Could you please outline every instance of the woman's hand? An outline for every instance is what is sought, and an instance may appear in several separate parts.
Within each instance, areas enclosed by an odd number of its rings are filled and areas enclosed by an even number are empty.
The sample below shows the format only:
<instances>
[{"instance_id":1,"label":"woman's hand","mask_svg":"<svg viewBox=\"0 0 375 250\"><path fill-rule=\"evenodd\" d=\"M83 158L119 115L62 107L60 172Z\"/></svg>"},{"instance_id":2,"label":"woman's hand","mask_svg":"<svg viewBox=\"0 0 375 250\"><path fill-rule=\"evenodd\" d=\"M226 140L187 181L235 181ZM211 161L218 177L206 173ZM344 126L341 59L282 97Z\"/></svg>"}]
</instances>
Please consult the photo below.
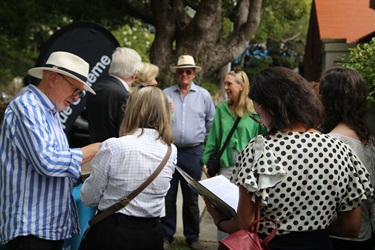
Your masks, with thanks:
<instances>
[{"instance_id":1,"label":"woman's hand","mask_svg":"<svg viewBox=\"0 0 375 250\"><path fill-rule=\"evenodd\" d=\"M222 213L215 209L215 208L208 199L204 197L204 202L205 200L207 210L210 214L213 219L214 223L219 227L218 223L224 220L228 220L225 215L222 214Z\"/></svg>"},{"instance_id":2,"label":"woman's hand","mask_svg":"<svg viewBox=\"0 0 375 250\"><path fill-rule=\"evenodd\" d=\"M207 178L208 178L212 177L208 174L208 169L206 164L203 164L202 169L203 173L205 174Z\"/></svg>"}]
</instances>

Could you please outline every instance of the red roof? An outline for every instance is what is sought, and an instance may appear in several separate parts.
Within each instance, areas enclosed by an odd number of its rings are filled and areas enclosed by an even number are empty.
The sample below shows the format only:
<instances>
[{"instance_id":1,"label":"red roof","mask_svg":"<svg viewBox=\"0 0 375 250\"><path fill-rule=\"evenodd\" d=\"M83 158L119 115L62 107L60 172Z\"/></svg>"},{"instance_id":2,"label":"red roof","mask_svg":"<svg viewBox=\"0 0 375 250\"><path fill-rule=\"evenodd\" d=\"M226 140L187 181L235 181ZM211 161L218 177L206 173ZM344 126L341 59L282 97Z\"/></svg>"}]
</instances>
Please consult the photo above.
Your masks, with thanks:
<instances>
[{"instance_id":1,"label":"red roof","mask_svg":"<svg viewBox=\"0 0 375 250\"><path fill-rule=\"evenodd\" d=\"M365 36L375 31L375 10L371 9L369 5L369 0L315 0L315 4L320 36L321 39L335 39L346 38L347 43L355 42L360 38Z\"/></svg>"}]
</instances>

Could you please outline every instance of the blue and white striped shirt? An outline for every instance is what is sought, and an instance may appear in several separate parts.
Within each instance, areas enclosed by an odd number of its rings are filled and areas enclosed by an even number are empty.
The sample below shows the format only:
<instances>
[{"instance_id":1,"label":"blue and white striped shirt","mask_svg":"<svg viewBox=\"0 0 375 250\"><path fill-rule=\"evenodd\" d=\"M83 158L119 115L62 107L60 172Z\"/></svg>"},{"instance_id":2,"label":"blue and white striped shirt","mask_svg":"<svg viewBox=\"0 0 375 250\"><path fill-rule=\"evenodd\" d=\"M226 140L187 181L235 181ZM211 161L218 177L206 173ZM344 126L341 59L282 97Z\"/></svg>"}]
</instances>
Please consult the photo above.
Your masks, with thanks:
<instances>
[{"instance_id":1,"label":"blue and white striped shirt","mask_svg":"<svg viewBox=\"0 0 375 250\"><path fill-rule=\"evenodd\" d=\"M28 92L16 98L8 105L0 131L0 238L2 245L18 236L32 235L47 240L59 240L70 238L72 234L79 233L78 214L74 199L72 195L72 189L80 175L80 166L82 159L82 149L69 149L69 144L62 128L61 121L53 103L38 89L34 85L29 85Z\"/></svg>"}]
</instances>

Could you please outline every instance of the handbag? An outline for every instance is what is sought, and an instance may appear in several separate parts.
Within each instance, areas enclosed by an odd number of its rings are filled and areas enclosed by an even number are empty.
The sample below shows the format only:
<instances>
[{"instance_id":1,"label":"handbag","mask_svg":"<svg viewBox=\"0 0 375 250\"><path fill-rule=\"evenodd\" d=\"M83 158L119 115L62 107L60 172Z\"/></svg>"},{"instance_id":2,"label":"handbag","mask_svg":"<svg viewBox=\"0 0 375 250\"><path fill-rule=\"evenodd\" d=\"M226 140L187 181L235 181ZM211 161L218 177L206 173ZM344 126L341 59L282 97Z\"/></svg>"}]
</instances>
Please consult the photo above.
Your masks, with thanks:
<instances>
[{"instance_id":1,"label":"handbag","mask_svg":"<svg viewBox=\"0 0 375 250\"><path fill-rule=\"evenodd\" d=\"M269 250L267 243L275 236L278 230L277 222L275 220L266 218L259 218L259 203L257 198L256 203L255 216L255 220L251 223L248 230L240 230L233 233L224 239L219 241L219 245L218 250L261 250L265 249ZM260 239L257 233L258 223L259 225L260 221L270 221L274 223L275 227L271 233L264 239Z\"/></svg>"},{"instance_id":2,"label":"handbag","mask_svg":"<svg viewBox=\"0 0 375 250\"><path fill-rule=\"evenodd\" d=\"M218 153L211 154L206 164L207 165L207 169L209 176L213 177L219 173L220 165L220 158L229 142L229 141L233 134L238 124L241 119L241 117L238 117L235 122L230 131L222 147Z\"/></svg>"},{"instance_id":3,"label":"handbag","mask_svg":"<svg viewBox=\"0 0 375 250\"><path fill-rule=\"evenodd\" d=\"M168 149L162 161L152 174L136 189L128 196L123 198L118 202L113 205L104 211L100 213L97 213L89 222L89 226L85 231L82 237L82 240L80 246L80 250L85 248L81 246L86 245L85 241L89 241L90 233L89 235L90 230L93 226L111 215L122 208L129 204L132 199L133 199L145 188L154 180L164 167L168 160L171 154L171 147L172 146L168 145Z\"/></svg>"}]
</instances>

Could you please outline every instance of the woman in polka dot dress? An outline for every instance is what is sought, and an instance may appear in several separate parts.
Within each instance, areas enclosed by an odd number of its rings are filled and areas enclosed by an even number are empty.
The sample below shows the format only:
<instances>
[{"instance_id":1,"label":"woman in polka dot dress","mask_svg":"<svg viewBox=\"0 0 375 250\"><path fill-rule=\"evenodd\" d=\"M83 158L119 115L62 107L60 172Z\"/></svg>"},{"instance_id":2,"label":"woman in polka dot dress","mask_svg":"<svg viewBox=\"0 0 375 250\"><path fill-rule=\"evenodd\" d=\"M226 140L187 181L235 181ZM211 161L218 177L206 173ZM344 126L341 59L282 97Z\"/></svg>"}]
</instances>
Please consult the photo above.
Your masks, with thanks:
<instances>
[{"instance_id":1,"label":"woman in polka dot dress","mask_svg":"<svg viewBox=\"0 0 375 250\"><path fill-rule=\"evenodd\" d=\"M320 128L323 133L329 133L333 136L348 144L358 156L370 174L371 183L374 185L375 154L375 145L374 136L367 124L368 110L367 103L368 89L365 81L359 73L351 69L345 68L332 68L323 73L321 80L319 89L322 102L325 109L325 119ZM374 200L367 200L360 205L362 211L360 232L358 237L352 238L332 237L333 245L336 250L363 249L374 250L374 244L373 229L374 227Z\"/></svg>"},{"instance_id":2,"label":"woman in polka dot dress","mask_svg":"<svg viewBox=\"0 0 375 250\"><path fill-rule=\"evenodd\" d=\"M260 207L260 217L272 218L278 222L278 233L268 244L271 249L333 249L329 235L355 237L359 234L361 211L360 204L373 195L373 190L368 178L369 174L361 162L349 146L329 135L323 134L315 130L322 116L323 108L318 96L305 79L291 70L283 67L275 67L264 70L258 74L252 84L249 96L253 101L255 110L260 116L260 122L270 130L266 136L258 136L251 141L240 154L231 178L232 182L239 186L239 201L236 218L229 220L212 207L206 199L207 208L218 227L229 234L241 229L248 229L250 224L254 219L255 199L259 199ZM273 223L261 222L258 233L262 239L274 229Z\"/></svg>"}]
</instances>

